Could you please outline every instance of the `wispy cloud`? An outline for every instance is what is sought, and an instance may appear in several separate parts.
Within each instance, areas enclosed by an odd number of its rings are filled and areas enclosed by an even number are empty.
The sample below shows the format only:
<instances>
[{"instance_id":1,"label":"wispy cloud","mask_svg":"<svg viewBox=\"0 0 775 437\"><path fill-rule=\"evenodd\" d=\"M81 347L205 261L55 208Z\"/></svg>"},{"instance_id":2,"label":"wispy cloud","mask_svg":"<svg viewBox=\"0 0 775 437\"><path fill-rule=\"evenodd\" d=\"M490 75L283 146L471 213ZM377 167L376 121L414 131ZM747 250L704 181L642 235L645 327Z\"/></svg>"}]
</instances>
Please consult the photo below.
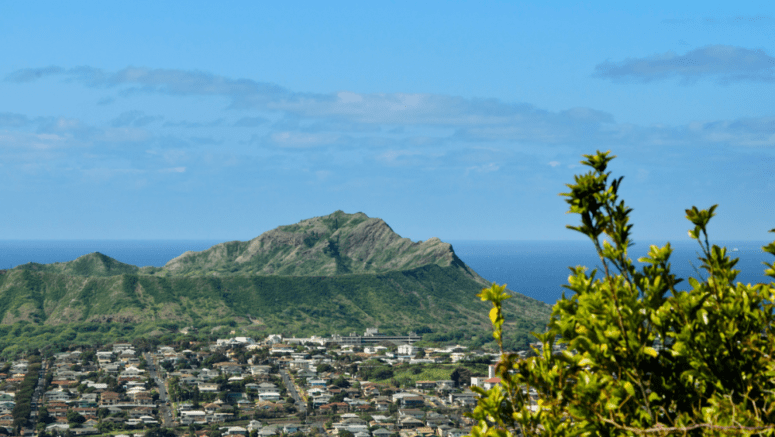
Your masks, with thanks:
<instances>
[{"instance_id":1,"label":"wispy cloud","mask_svg":"<svg viewBox=\"0 0 775 437\"><path fill-rule=\"evenodd\" d=\"M544 112L531 105L522 103L508 103L497 99L467 98L436 94L404 93L386 93L362 94L345 91L327 94L295 92L274 84L245 79L234 79L198 71L135 68L131 67L115 72L89 67L66 68L48 67L44 69L25 69L11 73L5 79L16 82L29 82L48 75L59 75L90 87L121 87L120 94L143 92L173 95L197 95L226 97L231 100L230 108L270 111L317 120L316 130L325 130L337 125L351 131L358 129L358 124L451 126L505 124L524 119L529 119ZM580 122L601 120L612 116L589 108L578 108L564 117ZM259 119L241 119L241 125L259 122Z\"/></svg>"},{"instance_id":2,"label":"wispy cloud","mask_svg":"<svg viewBox=\"0 0 775 437\"><path fill-rule=\"evenodd\" d=\"M471 166L466 168L465 175L469 175L471 172L482 173L488 173L497 171L500 169L500 165L495 163L488 163L483 165Z\"/></svg>"},{"instance_id":3,"label":"wispy cloud","mask_svg":"<svg viewBox=\"0 0 775 437\"><path fill-rule=\"evenodd\" d=\"M186 167L172 167L170 168L164 168L159 170L160 173L182 173L186 172Z\"/></svg>"},{"instance_id":4,"label":"wispy cloud","mask_svg":"<svg viewBox=\"0 0 775 437\"><path fill-rule=\"evenodd\" d=\"M0 113L0 127L20 127L26 125L29 121L28 117L24 115L20 114L12 113Z\"/></svg>"},{"instance_id":5,"label":"wispy cloud","mask_svg":"<svg viewBox=\"0 0 775 437\"><path fill-rule=\"evenodd\" d=\"M682 55L671 52L639 58L630 58L620 62L604 62L595 66L594 77L623 81L649 82L679 77L686 84L693 83L703 78L713 78L722 83L745 81L775 82L775 57L770 56L762 50L756 50L726 45L711 45L689 51Z\"/></svg>"},{"instance_id":6,"label":"wispy cloud","mask_svg":"<svg viewBox=\"0 0 775 437\"><path fill-rule=\"evenodd\" d=\"M110 122L113 127L124 127L129 126L138 127L142 127L164 118L160 116L153 116L145 115L144 112L135 110L136 111L126 111Z\"/></svg>"},{"instance_id":7,"label":"wispy cloud","mask_svg":"<svg viewBox=\"0 0 775 437\"><path fill-rule=\"evenodd\" d=\"M233 126L238 127L255 127L267 124L270 120L266 118L262 117L243 117L234 123Z\"/></svg>"},{"instance_id":8,"label":"wispy cloud","mask_svg":"<svg viewBox=\"0 0 775 437\"><path fill-rule=\"evenodd\" d=\"M228 96L232 98L234 107L250 107L262 105L272 102L304 98L301 94L293 93L277 85L259 82L248 79L232 79L200 71L191 71L172 69L153 69L129 67L115 72L111 72L101 69L85 66L69 69L53 66L42 68L33 68L17 70L6 76L5 81L20 83L30 82L49 76L60 75L88 86L98 88L129 87L122 90L122 93L148 92L175 95L207 95Z\"/></svg>"},{"instance_id":9,"label":"wispy cloud","mask_svg":"<svg viewBox=\"0 0 775 437\"><path fill-rule=\"evenodd\" d=\"M56 66L50 66L48 67L22 69L18 70L6 76L5 80L9 82L22 83L35 81L48 76L59 75L65 73L63 68Z\"/></svg>"},{"instance_id":10,"label":"wispy cloud","mask_svg":"<svg viewBox=\"0 0 775 437\"><path fill-rule=\"evenodd\" d=\"M775 19L769 16L760 14L758 15L739 15L722 18L709 17L701 18L674 18L664 19L661 23L668 26L679 27L695 26L699 25L713 27L733 27L756 28L765 28L775 26Z\"/></svg>"},{"instance_id":11,"label":"wispy cloud","mask_svg":"<svg viewBox=\"0 0 775 437\"><path fill-rule=\"evenodd\" d=\"M5 149L46 150L60 148L67 144L68 138L64 136L50 133L5 132L0 131L0 148Z\"/></svg>"},{"instance_id":12,"label":"wispy cloud","mask_svg":"<svg viewBox=\"0 0 775 437\"><path fill-rule=\"evenodd\" d=\"M118 87L118 96L126 89L172 95L210 95L231 99L230 108L241 108L261 115L238 114L235 122L229 116L209 121L167 121L162 127L210 128L217 127L262 127L250 140L239 136L240 130L229 131L230 139L205 130L195 138L170 136L164 144L193 143L212 146L226 140L241 145L261 145L276 149L304 149L326 147L401 150L506 142L516 146L598 146L603 147L665 145L681 146L711 144L754 146L775 145L772 119L767 117L732 120L702 121L684 125L672 126L618 123L610 113L587 107L579 107L558 111L549 111L529 104L435 94L381 93L363 94L348 92L317 94L292 91L279 86L247 79L234 79L197 71L127 68L114 73L85 66L71 69L48 67L12 72L5 80L27 82L55 74L94 87ZM713 76L721 80L775 80L775 59L761 51L729 46L709 46L682 54L668 54L599 65L596 74L601 77L618 80L630 79L647 82L672 77L694 80ZM0 124L18 127L33 120L39 125L38 132L72 136L83 141L143 141L162 138L148 127L162 118L137 111L121 113L106 126L89 126L67 118L32 119L22 114L0 114Z\"/></svg>"},{"instance_id":13,"label":"wispy cloud","mask_svg":"<svg viewBox=\"0 0 775 437\"><path fill-rule=\"evenodd\" d=\"M174 122L170 121L164 123L162 127L172 127L195 128L206 128L220 126L225 122L223 118L213 120L204 122L178 121Z\"/></svg>"},{"instance_id":14,"label":"wispy cloud","mask_svg":"<svg viewBox=\"0 0 775 437\"><path fill-rule=\"evenodd\" d=\"M266 142L284 148L307 148L321 146L330 145L342 140L341 136L334 134L312 134L308 133L284 131L285 132L276 132L270 135L266 138Z\"/></svg>"}]
</instances>

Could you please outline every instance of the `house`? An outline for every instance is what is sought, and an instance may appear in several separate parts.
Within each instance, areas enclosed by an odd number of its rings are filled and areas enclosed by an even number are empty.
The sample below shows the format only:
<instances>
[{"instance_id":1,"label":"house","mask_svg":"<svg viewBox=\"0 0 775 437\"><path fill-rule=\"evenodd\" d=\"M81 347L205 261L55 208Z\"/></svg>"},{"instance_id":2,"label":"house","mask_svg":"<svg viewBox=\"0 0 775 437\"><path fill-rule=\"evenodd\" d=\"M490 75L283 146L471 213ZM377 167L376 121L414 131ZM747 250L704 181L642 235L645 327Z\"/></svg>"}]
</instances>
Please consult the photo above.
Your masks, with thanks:
<instances>
[{"instance_id":1,"label":"house","mask_svg":"<svg viewBox=\"0 0 775 437\"><path fill-rule=\"evenodd\" d=\"M219 384L211 383L199 383L197 387L198 387L199 391L203 393L211 393L218 392L219 390Z\"/></svg>"},{"instance_id":2,"label":"house","mask_svg":"<svg viewBox=\"0 0 775 437\"><path fill-rule=\"evenodd\" d=\"M425 411L418 409L400 409L399 412L399 419L403 417L412 417L418 419L423 419L425 416Z\"/></svg>"},{"instance_id":3,"label":"house","mask_svg":"<svg viewBox=\"0 0 775 437\"><path fill-rule=\"evenodd\" d=\"M220 412L216 412L213 416L213 421L216 422L223 422L232 419L233 415L232 413Z\"/></svg>"},{"instance_id":4,"label":"house","mask_svg":"<svg viewBox=\"0 0 775 437\"><path fill-rule=\"evenodd\" d=\"M265 427L261 428L258 432L259 437L268 437L276 435L280 433L281 429L276 425L272 425L270 426Z\"/></svg>"},{"instance_id":5,"label":"house","mask_svg":"<svg viewBox=\"0 0 775 437\"><path fill-rule=\"evenodd\" d=\"M455 381L451 380L439 380L435 381L437 388L446 385L450 387L455 387Z\"/></svg>"},{"instance_id":6,"label":"house","mask_svg":"<svg viewBox=\"0 0 775 437\"><path fill-rule=\"evenodd\" d=\"M6 414L0 414L0 426L11 426L13 422L13 418L12 414L8 413L4 413Z\"/></svg>"},{"instance_id":7,"label":"house","mask_svg":"<svg viewBox=\"0 0 775 437\"><path fill-rule=\"evenodd\" d=\"M256 375L268 375L271 371L271 366L261 365L253 365L250 369L251 374L255 376Z\"/></svg>"},{"instance_id":8,"label":"house","mask_svg":"<svg viewBox=\"0 0 775 437\"><path fill-rule=\"evenodd\" d=\"M279 391L276 385L272 383L269 383L265 382L257 385L259 386L255 390L260 394L262 393L277 392Z\"/></svg>"},{"instance_id":9,"label":"house","mask_svg":"<svg viewBox=\"0 0 775 437\"><path fill-rule=\"evenodd\" d=\"M452 426L446 425L440 425L435 428L437 437L443 437L447 434L450 429L453 429Z\"/></svg>"},{"instance_id":10,"label":"house","mask_svg":"<svg viewBox=\"0 0 775 437\"><path fill-rule=\"evenodd\" d=\"M221 373L234 375L242 375L242 365L236 362L226 361L228 362L222 362L213 364L213 367L219 369Z\"/></svg>"},{"instance_id":11,"label":"house","mask_svg":"<svg viewBox=\"0 0 775 437\"><path fill-rule=\"evenodd\" d=\"M281 398L280 394L277 392L267 392L263 393L259 393L259 400L262 401L268 401L275 402L280 400Z\"/></svg>"},{"instance_id":12,"label":"house","mask_svg":"<svg viewBox=\"0 0 775 437\"><path fill-rule=\"evenodd\" d=\"M125 371L121 372L120 377L125 378L140 377L146 371L133 366L128 366L123 370Z\"/></svg>"},{"instance_id":13,"label":"house","mask_svg":"<svg viewBox=\"0 0 775 437\"><path fill-rule=\"evenodd\" d=\"M287 423L289 424L285 424L282 426L282 430L284 434L291 434L295 433L300 430L301 426L299 424L291 423Z\"/></svg>"},{"instance_id":14,"label":"house","mask_svg":"<svg viewBox=\"0 0 775 437\"><path fill-rule=\"evenodd\" d=\"M468 405L476 405L478 395L470 390L467 390L461 393L449 393L448 404L455 404L463 406Z\"/></svg>"},{"instance_id":15,"label":"house","mask_svg":"<svg viewBox=\"0 0 775 437\"><path fill-rule=\"evenodd\" d=\"M436 382L434 381L416 381L415 386L417 389L424 390L434 390L437 386Z\"/></svg>"},{"instance_id":16,"label":"house","mask_svg":"<svg viewBox=\"0 0 775 437\"><path fill-rule=\"evenodd\" d=\"M187 411L180 411L180 422L182 425L199 424L207 424L207 415L204 411L198 410L189 410Z\"/></svg>"},{"instance_id":17,"label":"house","mask_svg":"<svg viewBox=\"0 0 775 437\"><path fill-rule=\"evenodd\" d=\"M119 373L122 367L120 364L114 363L110 363L103 365L101 363L101 367L105 372L110 373Z\"/></svg>"},{"instance_id":18,"label":"house","mask_svg":"<svg viewBox=\"0 0 775 437\"><path fill-rule=\"evenodd\" d=\"M219 376L219 372L215 370L211 369L209 369L203 368L205 369L201 369L198 376L201 380L206 381L210 380Z\"/></svg>"},{"instance_id":19,"label":"house","mask_svg":"<svg viewBox=\"0 0 775 437\"><path fill-rule=\"evenodd\" d=\"M402 397L401 402L404 407L411 408L422 407L424 404L424 399L420 396L411 396L407 397Z\"/></svg>"},{"instance_id":20,"label":"house","mask_svg":"<svg viewBox=\"0 0 775 437\"><path fill-rule=\"evenodd\" d=\"M101 396L99 405L101 406L117 405L120 401L120 395L115 392L111 392L104 392L99 396Z\"/></svg>"},{"instance_id":21,"label":"house","mask_svg":"<svg viewBox=\"0 0 775 437\"><path fill-rule=\"evenodd\" d=\"M429 437L435 435L435 433L433 429L429 427L419 427L421 428L416 428L415 431L417 437Z\"/></svg>"},{"instance_id":22,"label":"house","mask_svg":"<svg viewBox=\"0 0 775 437\"><path fill-rule=\"evenodd\" d=\"M425 415L426 424L430 427L435 427L441 424L450 424L451 422L450 418L446 415L438 413L434 411L430 411Z\"/></svg>"},{"instance_id":23,"label":"house","mask_svg":"<svg viewBox=\"0 0 775 437\"><path fill-rule=\"evenodd\" d=\"M372 437L389 437L392 433L384 428L380 427L372 432Z\"/></svg>"},{"instance_id":24,"label":"house","mask_svg":"<svg viewBox=\"0 0 775 437\"><path fill-rule=\"evenodd\" d=\"M127 415L129 418L140 419L144 416L148 416L152 414L152 407L136 407L127 411Z\"/></svg>"},{"instance_id":25,"label":"house","mask_svg":"<svg viewBox=\"0 0 775 437\"><path fill-rule=\"evenodd\" d=\"M87 387L94 388L96 392L101 392L107 390L108 386L106 383L97 383L90 381L87 382Z\"/></svg>"},{"instance_id":26,"label":"house","mask_svg":"<svg viewBox=\"0 0 775 437\"><path fill-rule=\"evenodd\" d=\"M482 385L485 390L489 390L495 386L500 384L501 382L501 378L496 377L492 377L487 379L483 381Z\"/></svg>"},{"instance_id":27,"label":"house","mask_svg":"<svg viewBox=\"0 0 775 437\"><path fill-rule=\"evenodd\" d=\"M301 369L303 370L299 370L296 374L297 377L302 379L315 378L317 375L315 371L308 369Z\"/></svg>"},{"instance_id":28,"label":"house","mask_svg":"<svg viewBox=\"0 0 775 437\"><path fill-rule=\"evenodd\" d=\"M261 429L262 425L260 421L255 420L251 420L248 425L247 428L248 431L258 430Z\"/></svg>"},{"instance_id":29,"label":"house","mask_svg":"<svg viewBox=\"0 0 775 437\"><path fill-rule=\"evenodd\" d=\"M337 402L333 403L328 403L320 406L319 408L321 412L334 411L340 412L349 410L349 405L344 402Z\"/></svg>"},{"instance_id":30,"label":"house","mask_svg":"<svg viewBox=\"0 0 775 437\"><path fill-rule=\"evenodd\" d=\"M328 404L332 396L328 395L322 395L314 397L313 398L313 408L323 408L321 407L327 404Z\"/></svg>"},{"instance_id":31,"label":"house","mask_svg":"<svg viewBox=\"0 0 775 437\"><path fill-rule=\"evenodd\" d=\"M282 344L273 344L271 347L270 353L274 355L277 354L290 354L296 351L295 350L294 348L290 346Z\"/></svg>"},{"instance_id":32,"label":"house","mask_svg":"<svg viewBox=\"0 0 775 437\"><path fill-rule=\"evenodd\" d=\"M179 380L179 384L188 385L193 385L197 384L200 380L196 377L189 373L182 373L179 375L172 375L174 376L178 376Z\"/></svg>"},{"instance_id":33,"label":"house","mask_svg":"<svg viewBox=\"0 0 775 437\"><path fill-rule=\"evenodd\" d=\"M399 419L397 425L399 429L403 430L408 429L414 429L423 427L426 425L421 421L411 416L407 416Z\"/></svg>"},{"instance_id":34,"label":"house","mask_svg":"<svg viewBox=\"0 0 775 437\"><path fill-rule=\"evenodd\" d=\"M375 402L374 406L377 411L382 411L380 412L388 411L390 407L391 403L389 401L385 400L379 400Z\"/></svg>"},{"instance_id":35,"label":"house","mask_svg":"<svg viewBox=\"0 0 775 437\"><path fill-rule=\"evenodd\" d=\"M51 390L45 393L44 396L48 401L60 401L64 402L70 400L71 396L68 390L59 389Z\"/></svg>"},{"instance_id":36,"label":"house","mask_svg":"<svg viewBox=\"0 0 775 437\"><path fill-rule=\"evenodd\" d=\"M398 346L397 352L399 355L410 356L415 356L420 350L421 349L417 347L410 344L404 344Z\"/></svg>"}]
</instances>

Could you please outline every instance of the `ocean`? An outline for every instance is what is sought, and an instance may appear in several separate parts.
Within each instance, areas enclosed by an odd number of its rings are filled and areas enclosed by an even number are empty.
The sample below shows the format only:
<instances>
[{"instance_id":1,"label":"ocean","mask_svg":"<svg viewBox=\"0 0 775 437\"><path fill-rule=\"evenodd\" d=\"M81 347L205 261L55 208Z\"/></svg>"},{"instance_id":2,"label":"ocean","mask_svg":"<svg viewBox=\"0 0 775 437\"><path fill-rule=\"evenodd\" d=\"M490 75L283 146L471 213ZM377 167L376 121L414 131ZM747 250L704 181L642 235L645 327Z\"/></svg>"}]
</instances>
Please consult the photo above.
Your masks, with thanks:
<instances>
[{"instance_id":1,"label":"ocean","mask_svg":"<svg viewBox=\"0 0 775 437\"><path fill-rule=\"evenodd\" d=\"M452 241L453 247L458 257L486 279L501 284L505 283L509 289L553 305L567 290L566 297L572 292L562 287L567 283L570 272L567 267L582 265L592 269L597 268L600 276L603 272L602 265L590 241ZM734 241L714 243L737 251L728 253L740 259L735 269L742 271L737 278L738 282L749 283L770 282L768 277L764 275L762 261L773 262L775 258L760 249L768 242ZM696 271L702 265L698 258L701 249L695 240L672 242L671 270L680 278L700 277ZM635 260L646 255L650 244L664 245L664 242L637 242L629 250L629 256ZM689 283L685 281L678 285L678 289L685 290Z\"/></svg>"},{"instance_id":2,"label":"ocean","mask_svg":"<svg viewBox=\"0 0 775 437\"><path fill-rule=\"evenodd\" d=\"M600 263L591 244L585 241L451 241L456 254L468 265L486 279L501 284L506 283L509 289L550 304L556 302L562 295L569 273L568 266L582 265L592 268L599 268ZM125 263L140 266L162 266L171 259L187 251L201 251L221 242L210 240L113 240L43 241L7 240L0 242L0 269L11 268L28 262L47 263L71 261L80 256L93 252L99 252ZM728 241L716 243L730 249L737 248L732 254L740 259L736 268L742 271L737 280L746 283L770 282L763 272L762 261L775 261L772 256L763 252L761 248L767 242ZM698 276L693 267L699 267L700 263L697 259L699 247L695 241L673 243L672 269L680 277ZM630 250L630 257L637 258L646 255L650 242L637 242ZM679 285L680 290L689 285L685 282Z\"/></svg>"}]
</instances>

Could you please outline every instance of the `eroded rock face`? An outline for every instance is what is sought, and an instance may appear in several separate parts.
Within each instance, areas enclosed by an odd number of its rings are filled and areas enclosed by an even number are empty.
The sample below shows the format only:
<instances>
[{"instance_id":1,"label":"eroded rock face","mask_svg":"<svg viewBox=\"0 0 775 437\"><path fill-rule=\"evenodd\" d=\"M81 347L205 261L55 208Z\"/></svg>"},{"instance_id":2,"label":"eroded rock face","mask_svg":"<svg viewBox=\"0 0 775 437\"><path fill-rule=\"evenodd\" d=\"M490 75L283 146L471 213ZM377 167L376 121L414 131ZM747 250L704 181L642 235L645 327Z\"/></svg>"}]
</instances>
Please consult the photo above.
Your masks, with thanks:
<instances>
[{"instance_id":1,"label":"eroded rock face","mask_svg":"<svg viewBox=\"0 0 775 437\"><path fill-rule=\"evenodd\" d=\"M327 216L311 218L292 225L278 227L246 242L233 242L223 243L201 252L188 252L170 261L164 268L171 274L196 274L209 273L218 274L241 273L313 276L326 276L351 273L378 273L397 270L407 270L430 264L435 264L444 267L455 265L465 266L456 256L451 246L435 237L423 242L414 242L395 233L382 219L369 217L364 213L348 214L338 211Z\"/></svg>"}]
</instances>

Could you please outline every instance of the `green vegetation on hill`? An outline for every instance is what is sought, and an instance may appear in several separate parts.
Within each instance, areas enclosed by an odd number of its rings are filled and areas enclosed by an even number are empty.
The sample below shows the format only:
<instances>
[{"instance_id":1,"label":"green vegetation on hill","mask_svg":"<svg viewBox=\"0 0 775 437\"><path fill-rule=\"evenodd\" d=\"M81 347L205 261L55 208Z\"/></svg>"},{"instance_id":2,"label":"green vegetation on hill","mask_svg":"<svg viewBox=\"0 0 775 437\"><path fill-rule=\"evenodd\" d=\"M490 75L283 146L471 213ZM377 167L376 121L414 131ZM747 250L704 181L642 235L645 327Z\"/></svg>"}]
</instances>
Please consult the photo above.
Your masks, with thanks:
<instances>
[{"instance_id":1,"label":"green vegetation on hill","mask_svg":"<svg viewBox=\"0 0 775 437\"><path fill-rule=\"evenodd\" d=\"M438 238L432 238L424 242L413 242L396 234L383 220L369 217L362 213L350 214L338 211L327 216L308 219L293 225L281 226L246 242L237 241L222 243L200 252L188 252L170 261L163 269L158 270L153 273L162 276L185 275L241 275L245 274L311 276L328 276L355 273L379 273L412 269L429 264L444 266L456 265L484 284L483 280L458 259L450 244L441 242Z\"/></svg>"},{"instance_id":2,"label":"green vegetation on hill","mask_svg":"<svg viewBox=\"0 0 775 437\"><path fill-rule=\"evenodd\" d=\"M95 252L80 257L75 260L69 262L48 264L29 263L16 267L16 269L34 271L42 271L59 273L76 276L112 276L124 274L136 273L140 271L138 267L120 262L101 253Z\"/></svg>"},{"instance_id":3,"label":"green vegetation on hill","mask_svg":"<svg viewBox=\"0 0 775 437\"><path fill-rule=\"evenodd\" d=\"M278 332L287 335L329 335L363 331L369 327L379 327L382 332L399 334L414 330L424 334L428 342L465 341L488 342L486 307L475 295L488 283L458 259L450 245L435 239L416 244L395 234L382 220L369 218L364 214L337 213L274 229L249 242L222 243L202 252L183 254L162 268L140 268L122 263L96 252L66 263L23 265L0 274L0 325L14 325L9 331L0 326L0 349L15 348L25 338L29 346L45 341L78 342L80 330L86 330L90 341L168 332L186 326L213 326L218 321L228 321L255 336ZM549 315L549 305L520 295L510 303L511 323L518 334L510 341L524 347L527 330L543 330ZM39 327L68 325L53 332Z\"/></svg>"}]
</instances>

